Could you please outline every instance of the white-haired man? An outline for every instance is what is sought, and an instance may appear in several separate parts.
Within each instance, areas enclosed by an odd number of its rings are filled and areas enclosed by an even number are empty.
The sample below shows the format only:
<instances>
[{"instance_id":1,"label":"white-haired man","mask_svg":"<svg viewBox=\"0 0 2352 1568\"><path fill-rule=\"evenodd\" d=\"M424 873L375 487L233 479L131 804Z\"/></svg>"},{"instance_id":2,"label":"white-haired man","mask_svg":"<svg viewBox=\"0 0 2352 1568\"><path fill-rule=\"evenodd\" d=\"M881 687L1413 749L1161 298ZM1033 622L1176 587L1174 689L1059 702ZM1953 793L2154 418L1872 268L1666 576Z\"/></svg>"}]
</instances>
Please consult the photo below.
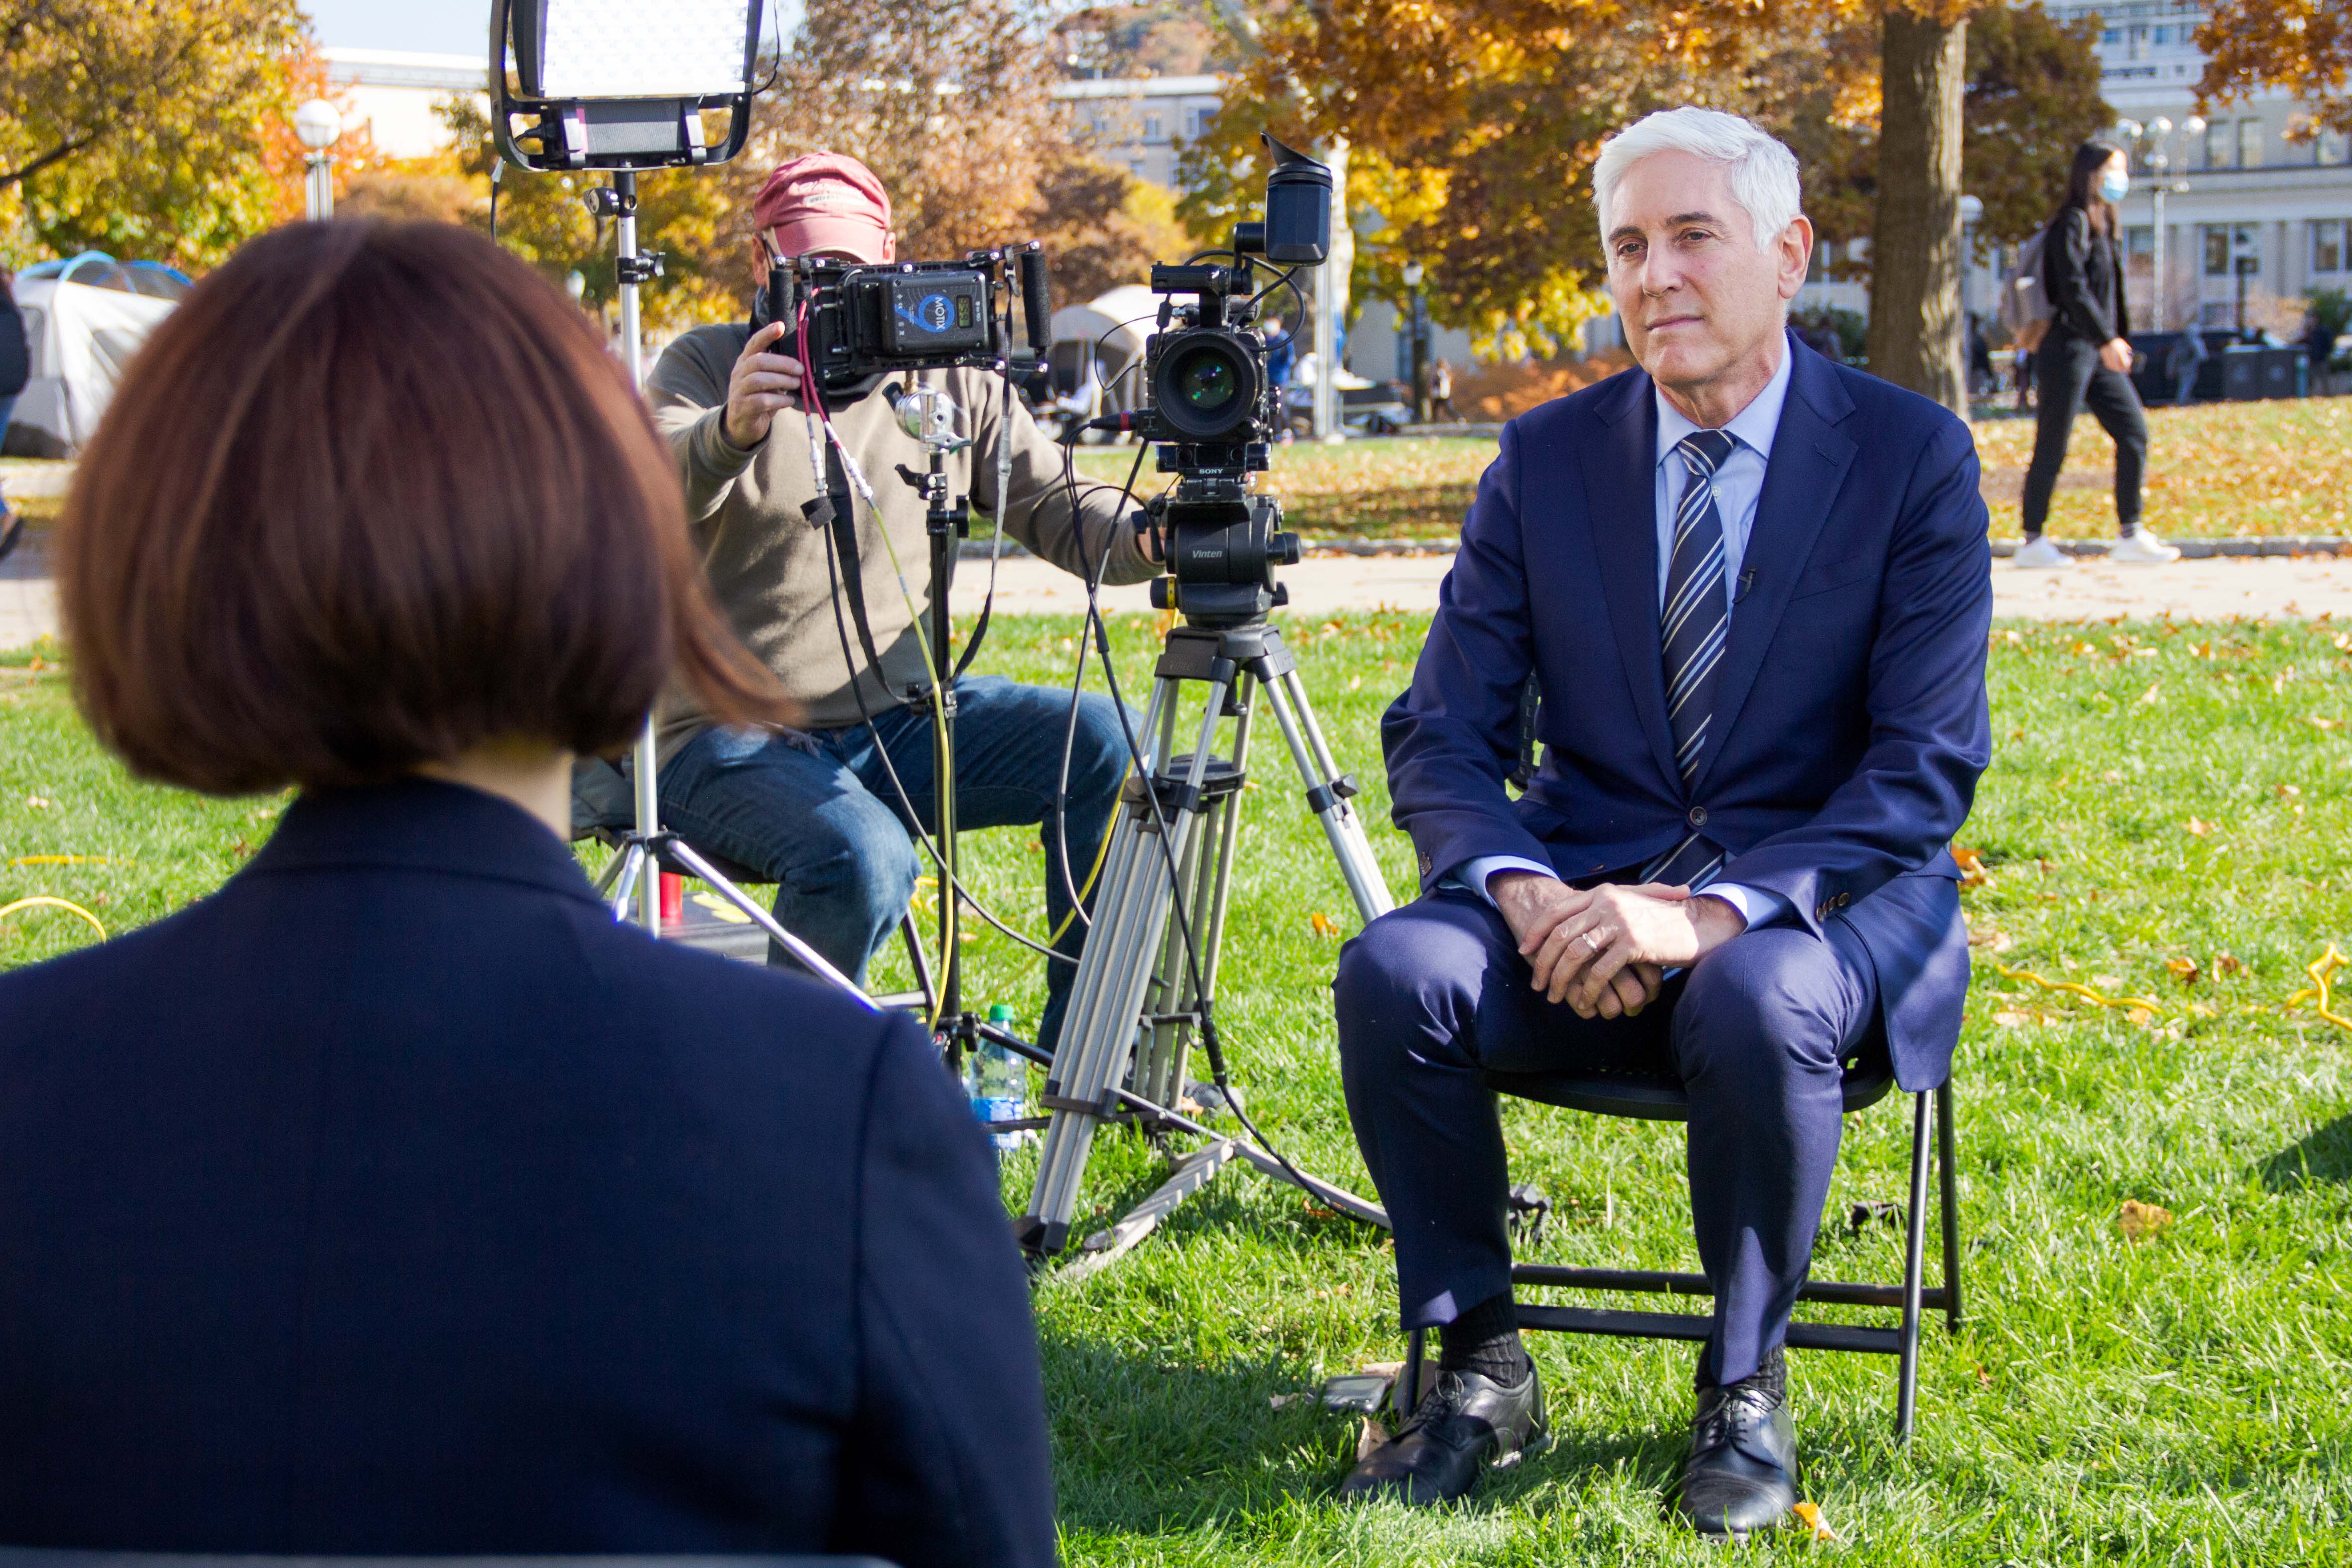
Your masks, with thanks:
<instances>
[{"instance_id":1,"label":"white-haired man","mask_svg":"<svg viewBox=\"0 0 2352 1568\"><path fill-rule=\"evenodd\" d=\"M1906 1090L1941 1084L1956 1041L1969 965L1949 845L1990 752L1983 665L1991 600L1986 520L1969 431L1940 406L1813 354L1784 329L1812 248L1792 154L1743 119L1686 108L1651 116L1603 144L1594 181L1611 289L1638 368L1514 420L1482 482L1412 681L1382 724L1396 820L1415 840L1424 896L1371 925L1343 952L1335 988L1350 1120L1394 1224L1404 1326L1440 1328L1440 1380L1394 1441L1360 1464L1343 1490L1426 1502L1462 1495L1486 1464L1511 1462L1547 1438L1539 1384L1517 1332L1505 1215L1507 1176L1494 1088L1514 1073L1632 1070L1678 1079L1686 1093L1693 1229L1716 1300L1678 1507L1701 1532L1738 1536L1775 1521L1794 1500L1795 1441L1780 1349L1820 1218L1841 1132L1843 1063L1883 1052ZM1522 690L1538 678L1544 763L1519 800L1505 794Z\"/></svg>"}]
</instances>

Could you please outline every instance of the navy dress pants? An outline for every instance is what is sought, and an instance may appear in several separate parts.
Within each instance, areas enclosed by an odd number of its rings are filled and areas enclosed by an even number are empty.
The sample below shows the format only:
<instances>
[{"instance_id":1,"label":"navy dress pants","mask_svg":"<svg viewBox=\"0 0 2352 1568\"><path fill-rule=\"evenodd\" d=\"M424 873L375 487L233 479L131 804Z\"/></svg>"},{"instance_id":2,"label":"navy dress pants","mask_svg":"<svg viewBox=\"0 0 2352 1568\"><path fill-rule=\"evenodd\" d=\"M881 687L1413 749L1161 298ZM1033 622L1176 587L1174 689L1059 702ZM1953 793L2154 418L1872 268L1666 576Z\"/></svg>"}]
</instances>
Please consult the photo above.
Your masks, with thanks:
<instances>
[{"instance_id":1,"label":"navy dress pants","mask_svg":"<svg viewBox=\"0 0 2352 1568\"><path fill-rule=\"evenodd\" d=\"M1668 982L1659 999L1633 1018L1586 1019L1537 994L1503 917L1481 897L1446 889L1379 918L1343 950L1334 984L1347 1102L1360 1150L1393 1223L1404 1328L1439 1326L1509 1288L1507 1162L1495 1099L1481 1073L1670 1068L1687 1087L1690 1197L1697 1249L1715 1297L1714 1326L1699 1372L1702 1384L1732 1383L1753 1373L1781 1340L1807 1271L1839 1144L1843 1116L1842 1066L1880 1037L1876 973L1861 939L1837 916L1819 939L1792 925L1744 932Z\"/></svg>"}]
</instances>

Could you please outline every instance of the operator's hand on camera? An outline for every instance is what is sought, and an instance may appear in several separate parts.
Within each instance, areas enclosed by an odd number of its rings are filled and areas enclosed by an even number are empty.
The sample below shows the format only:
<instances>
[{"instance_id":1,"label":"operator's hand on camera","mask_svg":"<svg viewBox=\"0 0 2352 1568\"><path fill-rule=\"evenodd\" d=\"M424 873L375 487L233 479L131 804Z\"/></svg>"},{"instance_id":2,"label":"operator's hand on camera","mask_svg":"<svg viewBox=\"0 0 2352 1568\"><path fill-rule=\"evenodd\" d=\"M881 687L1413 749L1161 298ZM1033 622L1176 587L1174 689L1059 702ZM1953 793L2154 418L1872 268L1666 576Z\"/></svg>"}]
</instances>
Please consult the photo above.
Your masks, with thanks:
<instances>
[{"instance_id":1,"label":"operator's hand on camera","mask_svg":"<svg viewBox=\"0 0 2352 1568\"><path fill-rule=\"evenodd\" d=\"M1488 879L1487 890L1518 943L1521 955L1530 958L1534 988L1558 1002L1561 993L1551 985L1558 953L1545 951L1552 932L1560 925L1584 912L1595 899L1595 891L1574 889L1558 879L1531 872L1498 871ZM1610 1018L1635 1016L1657 997L1664 973L1656 964L1638 963L1622 966L1609 977L1591 1007L1578 1009L1582 1016Z\"/></svg>"},{"instance_id":2,"label":"operator's hand on camera","mask_svg":"<svg viewBox=\"0 0 2352 1568\"><path fill-rule=\"evenodd\" d=\"M803 367L798 360L782 353L768 352L784 334L790 323L772 322L751 334L730 374L722 426L728 440L737 448L748 450L763 441L778 411L798 407Z\"/></svg>"},{"instance_id":3,"label":"operator's hand on camera","mask_svg":"<svg viewBox=\"0 0 2352 1568\"><path fill-rule=\"evenodd\" d=\"M2132 369L2134 358L2133 351L2127 340L2118 337L2103 345L2099 352L2101 363L2107 369L2118 374L2128 374Z\"/></svg>"}]
</instances>

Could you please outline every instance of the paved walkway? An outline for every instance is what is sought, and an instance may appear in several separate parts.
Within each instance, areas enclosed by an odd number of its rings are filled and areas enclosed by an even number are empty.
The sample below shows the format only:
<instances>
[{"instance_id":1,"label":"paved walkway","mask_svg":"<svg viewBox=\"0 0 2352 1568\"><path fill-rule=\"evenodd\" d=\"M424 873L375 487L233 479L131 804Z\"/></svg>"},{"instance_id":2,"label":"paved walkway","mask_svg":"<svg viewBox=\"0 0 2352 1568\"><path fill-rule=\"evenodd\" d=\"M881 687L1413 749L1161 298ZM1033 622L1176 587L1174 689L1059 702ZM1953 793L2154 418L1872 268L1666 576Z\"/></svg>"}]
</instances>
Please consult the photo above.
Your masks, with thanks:
<instances>
[{"instance_id":1,"label":"paved walkway","mask_svg":"<svg viewBox=\"0 0 2352 1568\"><path fill-rule=\"evenodd\" d=\"M1994 574L1997 616L2051 619L2131 616L2267 617L2336 616L2352 619L2352 558L2222 559L2178 563L2164 568L2128 568L2085 563L2063 573L2022 572L1997 563ZM1363 557L1318 557L1282 573L1295 613L1318 616L1378 608L1421 611L1433 608L1449 556ZM37 534L0 566L0 648L22 647L58 628L55 589ZM1031 557L1000 562L996 609L999 614L1080 614L1085 595L1076 579ZM985 561L966 560L959 569L954 607L960 616L976 613L988 578ZM1101 599L1109 611L1149 610L1147 589L1139 584L1105 590Z\"/></svg>"},{"instance_id":2,"label":"paved walkway","mask_svg":"<svg viewBox=\"0 0 2352 1568\"><path fill-rule=\"evenodd\" d=\"M2213 559L2150 569L2084 563L2062 572L2024 572L1997 562L1994 572L1997 616L2046 619L2112 616L2255 617L2352 616L2352 558ZM1282 573L1295 613L1319 616L1383 607L1405 610L1432 610L1451 557L1342 557L1315 558ZM1085 595L1077 580L1035 559L1019 558L999 563L997 613L1082 613ZM976 612L987 582L985 562L966 560L959 570L953 606L960 615ZM1145 586L1106 589L1101 596L1107 610L1148 610Z\"/></svg>"}]
</instances>

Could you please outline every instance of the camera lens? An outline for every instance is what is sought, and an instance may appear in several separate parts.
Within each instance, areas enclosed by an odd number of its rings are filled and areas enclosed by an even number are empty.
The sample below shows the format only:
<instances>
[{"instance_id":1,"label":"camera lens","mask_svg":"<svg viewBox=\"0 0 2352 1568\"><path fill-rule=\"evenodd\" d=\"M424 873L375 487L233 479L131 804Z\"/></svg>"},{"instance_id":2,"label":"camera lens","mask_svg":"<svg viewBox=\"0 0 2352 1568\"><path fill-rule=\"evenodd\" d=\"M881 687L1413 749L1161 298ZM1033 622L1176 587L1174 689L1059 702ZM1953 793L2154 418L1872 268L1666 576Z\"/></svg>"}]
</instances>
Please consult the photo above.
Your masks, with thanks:
<instances>
[{"instance_id":1,"label":"camera lens","mask_svg":"<svg viewBox=\"0 0 2352 1568\"><path fill-rule=\"evenodd\" d=\"M1150 400L1177 440L1194 442L1242 442L1253 438L1257 404L1263 384L1258 363L1251 349L1231 330L1212 327L1167 335L1150 376Z\"/></svg>"},{"instance_id":2,"label":"camera lens","mask_svg":"<svg viewBox=\"0 0 2352 1568\"><path fill-rule=\"evenodd\" d=\"M1179 379L1180 395L1188 405L1204 413L1213 412L1231 401L1235 390L1234 378L1230 365L1220 358L1203 355L1192 359L1182 367Z\"/></svg>"}]
</instances>

